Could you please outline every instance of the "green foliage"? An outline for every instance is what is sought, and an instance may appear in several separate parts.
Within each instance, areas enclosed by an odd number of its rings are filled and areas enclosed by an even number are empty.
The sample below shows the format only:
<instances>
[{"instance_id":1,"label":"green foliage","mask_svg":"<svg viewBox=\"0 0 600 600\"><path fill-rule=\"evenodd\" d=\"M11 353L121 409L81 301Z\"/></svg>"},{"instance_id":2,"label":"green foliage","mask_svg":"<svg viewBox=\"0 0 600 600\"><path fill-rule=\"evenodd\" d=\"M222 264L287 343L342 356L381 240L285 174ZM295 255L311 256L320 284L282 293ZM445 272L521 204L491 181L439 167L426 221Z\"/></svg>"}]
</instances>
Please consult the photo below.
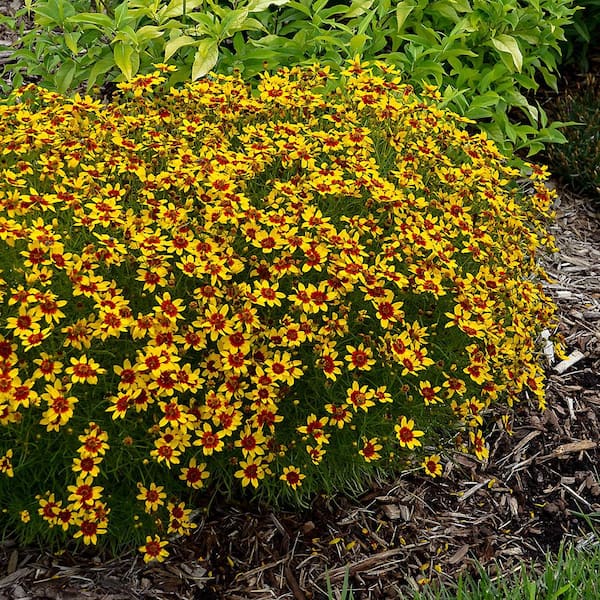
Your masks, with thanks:
<instances>
[{"instance_id":1,"label":"green foliage","mask_svg":"<svg viewBox=\"0 0 600 600\"><path fill-rule=\"evenodd\" d=\"M554 306L543 291L537 254L553 244L546 230L553 197L536 168L526 189L487 136L467 133L465 120L414 94L387 65L376 72L355 61L335 77L319 66L262 75L255 91L239 77L217 76L166 91L168 68L121 83L119 101L105 105L89 97L66 98L31 85L0 106L0 428L0 516L18 535L60 543L83 539L84 544L142 542L147 532L164 537L188 533L193 527L190 505L208 490L283 504L306 503L314 493L363 490L371 478L412 470L439 477L446 450L468 452L485 461L489 452L484 435L487 423L522 399L544 406L543 372L536 341L539 331L554 324ZM145 558L159 557L161 540L146 537Z\"/></svg>"},{"instance_id":2,"label":"green foliage","mask_svg":"<svg viewBox=\"0 0 600 600\"><path fill-rule=\"evenodd\" d=\"M422 90L424 85L438 85L447 108L480 121L480 126L506 151L525 149L531 155L541 150L546 143L563 141L559 123L548 123L543 109L526 97L537 89L541 78L548 86L556 86L556 69L565 27L573 18L572 0L539 0L530 3L517 0L400 0L353 0L349 3L320 0L246 0L232 4L210 0L125 0L116 6L93 9L88 0L37 0L30 7L35 17L36 27L22 38L22 47L16 52L15 83L18 87L24 75L41 77L41 84L64 93L85 84L88 90L104 81L127 80L138 73L150 73L153 64L165 61L179 68L169 83L198 78L212 70L229 75L239 70L247 78L257 75L266 66L272 71L279 67L315 63L337 67L359 53L364 60L381 59L402 68L404 80ZM512 111L519 111L518 121Z\"/></svg>"},{"instance_id":3,"label":"green foliage","mask_svg":"<svg viewBox=\"0 0 600 600\"><path fill-rule=\"evenodd\" d=\"M572 547L561 546L557 554L547 553L545 564L536 566L530 564L522 563L518 572L509 576L503 573L502 564L497 564L497 576L490 576L489 571L479 564L477 575L461 576L454 586L444 586L438 590L426 589L422 592L402 597L414 600L594 600L600 595L600 585L597 575L600 564L600 552L597 547L590 550L577 551Z\"/></svg>"},{"instance_id":4,"label":"green foliage","mask_svg":"<svg viewBox=\"0 0 600 600\"><path fill-rule=\"evenodd\" d=\"M600 0L577 0L576 5L577 11L574 16L573 23L565 28L566 41L562 44L563 48L563 64L573 66L587 72L590 70L589 55L590 48L597 47L597 37L600 32Z\"/></svg>"},{"instance_id":5,"label":"green foliage","mask_svg":"<svg viewBox=\"0 0 600 600\"><path fill-rule=\"evenodd\" d=\"M600 204L600 82L595 76L590 74L583 80L579 81L557 97L551 108L553 114L559 119L578 123L565 131L566 143L558 145L549 145L546 150L547 162L552 172L563 179L575 192L586 194Z\"/></svg>"}]
</instances>

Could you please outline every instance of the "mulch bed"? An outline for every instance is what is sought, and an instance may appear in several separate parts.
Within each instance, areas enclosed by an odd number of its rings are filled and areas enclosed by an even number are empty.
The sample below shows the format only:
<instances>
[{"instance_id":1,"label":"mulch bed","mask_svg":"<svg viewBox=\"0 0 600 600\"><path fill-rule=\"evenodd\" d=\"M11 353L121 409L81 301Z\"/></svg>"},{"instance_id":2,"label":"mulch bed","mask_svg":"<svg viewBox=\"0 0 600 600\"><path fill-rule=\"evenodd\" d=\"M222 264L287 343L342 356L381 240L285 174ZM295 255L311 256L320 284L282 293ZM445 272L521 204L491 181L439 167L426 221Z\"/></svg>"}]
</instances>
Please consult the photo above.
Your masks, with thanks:
<instances>
[{"instance_id":1,"label":"mulch bed","mask_svg":"<svg viewBox=\"0 0 600 600\"><path fill-rule=\"evenodd\" d=\"M392 482L379 482L357 499L318 497L307 511L275 512L252 506L230 506L214 501L209 511L200 512L196 534L172 545L170 558L160 565L145 565L137 551L115 559L89 555L56 554L18 546L9 539L0 544L0 600L38 599L67 600L175 599L188 600L305 600L326 598L327 579L339 590L347 570L356 600L399 598L402 592L423 588L423 581L452 583L460 573L474 572L478 561L493 575L502 564L502 575L518 570L523 562L543 564L546 551L556 551L563 541L584 549L600 543L581 513L600 513L600 475L597 471L600 435L600 219L586 200L561 190L557 204L557 219L551 228L560 250L543 261L551 280L546 287L559 306L560 323L558 332L574 362L565 369L548 366L548 408L543 414L525 403L515 407L512 436L498 426L486 437L491 443L489 463L483 464L463 454L449 455L444 477L434 480L412 472Z\"/></svg>"}]
</instances>

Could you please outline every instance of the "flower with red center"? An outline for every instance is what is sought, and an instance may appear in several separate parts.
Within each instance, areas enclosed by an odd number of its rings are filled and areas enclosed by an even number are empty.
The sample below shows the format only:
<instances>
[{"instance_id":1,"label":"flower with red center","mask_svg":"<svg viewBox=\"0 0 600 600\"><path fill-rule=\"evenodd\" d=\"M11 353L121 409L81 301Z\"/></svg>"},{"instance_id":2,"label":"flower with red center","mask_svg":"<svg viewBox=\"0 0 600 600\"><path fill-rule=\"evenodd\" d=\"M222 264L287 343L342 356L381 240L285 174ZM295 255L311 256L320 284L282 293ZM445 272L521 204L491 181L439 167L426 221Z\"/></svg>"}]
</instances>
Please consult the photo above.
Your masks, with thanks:
<instances>
[{"instance_id":1,"label":"flower with red center","mask_svg":"<svg viewBox=\"0 0 600 600\"><path fill-rule=\"evenodd\" d=\"M346 345L346 353L345 360L349 363L347 367L349 371L356 369L359 370L370 370L376 361L373 358L372 348L365 348L364 344L361 342L357 348L351 345Z\"/></svg>"},{"instance_id":2,"label":"flower with red center","mask_svg":"<svg viewBox=\"0 0 600 600\"><path fill-rule=\"evenodd\" d=\"M347 389L347 394L346 399L349 405L353 407L354 411L357 411L360 407L363 411L367 412L369 408L375 405L372 399L374 398L375 394L373 390L368 388L366 385L360 386L357 381L354 381L351 387Z\"/></svg>"},{"instance_id":3,"label":"flower with red center","mask_svg":"<svg viewBox=\"0 0 600 600\"><path fill-rule=\"evenodd\" d=\"M483 434L479 429L475 432L470 432L469 434L470 440L474 450L476 457L481 460L486 460L489 456L489 450L484 439Z\"/></svg>"},{"instance_id":4,"label":"flower with red center","mask_svg":"<svg viewBox=\"0 0 600 600\"><path fill-rule=\"evenodd\" d=\"M359 454L364 458L366 462L370 462L382 458L378 451L382 449L382 446L379 442L377 437L368 440L365 438L363 438L363 447L359 450Z\"/></svg>"},{"instance_id":5,"label":"flower with red center","mask_svg":"<svg viewBox=\"0 0 600 600\"><path fill-rule=\"evenodd\" d=\"M67 490L71 493L68 498L69 501L73 503L76 508L82 508L86 509L92 506L97 499L99 499L104 488L93 485L93 477L84 475L77 478L75 485L67 486Z\"/></svg>"},{"instance_id":6,"label":"flower with red center","mask_svg":"<svg viewBox=\"0 0 600 600\"><path fill-rule=\"evenodd\" d=\"M55 499L54 494L49 494L48 498L44 498L38 497L40 508L38 509L38 513L44 520L48 521L53 524L61 508L61 502L56 502Z\"/></svg>"},{"instance_id":7,"label":"flower with red center","mask_svg":"<svg viewBox=\"0 0 600 600\"><path fill-rule=\"evenodd\" d=\"M284 468L283 473L280 477L280 480L284 481L288 486L295 490L302 485L302 481L305 477L305 475L301 473L299 469L291 465Z\"/></svg>"},{"instance_id":8,"label":"flower with red center","mask_svg":"<svg viewBox=\"0 0 600 600\"><path fill-rule=\"evenodd\" d=\"M242 486L245 487L250 484L255 488L257 488L260 480L264 478L265 474L265 469L262 464L262 460L258 458L250 458L246 461L240 461L239 465L241 468L235 472L235 477L241 479Z\"/></svg>"},{"instance_id":9,"label":"flower with red center","mask_svg":"<svg viewBox=\"0 0 600 600\"><path fill-rule=\"evenodd\" d=\"M197 464L195 456L190 461L187 467L182 467L179 479L185 481L187 486L197 490L204 486L204 482L203 480L208 478L210 474L206 469L206 463Z\"/></svg>"},{"instance_id":10,"label":"flower with red center","mask_svg":"<svg viewBox=\"0 0 600 600\"><path fill-rule=\"evenodd\" d=\"M344 403L340 405L334 404L329 404L325 405L325 409L332 415L329 419L329 424L333 426L335 425L341 430L347 422L348 424L352 419L352 413L348 409L348 405Z\"/></svg>"},{"instance_id":11,"label":"flower with red center","mask_svg":"<svg viewBox=\"0 0 600 600\"><path fill-rule=\"evenodd\" d=\"M149 453L159 463L164 462L169 470L172 464L179 464L180 460L179 459L181 452L170 444L165 442L161 437L155 443L156 447Z\"/></svg>"},{"instance_id":12,"label":"flower with red center","mask_svg":"<svg viewBox=\"0 0 600 600\"><path fill-rule=\"evenodd\" d=\"M242 432L240 432L240 438L235 441L235 446L241 448L244 458L249 456L252 457L256 455L264 455L264 449L261 444L265 444L266 440L264 436L260 430L253 431L249 426L246 426Z\"/></svg>"},{"instance_id":13,"label":"flower with red center","mask_svg":"<svg viewBox=\"0 0 600 600\"><path fill-rule=\"evenodd\" d=\"M98 464L102 461L102 457L96 457L86 456L88 457L76 458L74 459L72 469L75 473L81 472L84 477L88 475L91 477L96 477L99 473L99 469Z\"/></svg>"},{"instance_id":14,"label":"flower with red center","mask_svg":"<svg viewBox=\"0 0 600 600\"><path fill-rule=\"evenodd\" d=\"M129 408L133 403L133 397L129 394L121 393L115 396L111 396L108 400L111 404L106 410L106 412L112 412L112 419L115 420L118 418L124 418Z\"/></svg>"},{"instance_id":15,"label":"flower with red center","mask_svg":"<svg viewBox=\"0 0 600 600\"><path fill-rule=\"evenodd\" d=\"M63 364L46 353L41 351L40 358L33 360L34 364L39 365L33 375L33 380L42 377L48 381L54 381L56 377L62 370Z\"/></svg>"},{"instance_id":16,"label":"flower with red center","mask_svg":"<svg viewBox=\"0 0 600 600\"><path fill-rule=\"evenodd\" d=\"M297 431L306 435L312 435L315 440L320 444L325 443L329 443L329 436L323 432L329 418L325 417L318 419L315 414L310 414L307 418L307 424L303 426L297 427Z\"/></svg>"},{"instance_id":17,"label":"flower with red center","mask_svg":"<svg viewBox=\"0 0 600 600\"><path fill-rule=\"evenodd\" d=\"M163 562L170 553L164 548L168 545L168 541L161 540L159 536L155 534L154 538L147 536L145 544L139 547L139 551L144 554L143 561L147 563L152 561Z\"/></svg>"},{"instance_id":18,"label":"flower with red center","mask_svg":"<svg viewBox=\"0 0 600 600\"><path fill-rule=\"evenodd\" d=\"M408 420L405 416L402 416L399 424L395 425L394 430L395 428L396 435L401 447L406 447L412 450L414 447L422 445L417 438L424 435L424 431L414 430L415 423L413 419Z\"/></svg>"},{"instance_id":19,"label":"flower with red center","mask_svg":"<svg viewBox=\"0 0 600 600\"><path fill-rule=\"evenodd\" d=\"M46 323L50 324L54 321L58 322L62 318L66 316L60 309L67 304L67 300L57 300L51 295L45 295L40 298L39 305L35 308L45 319Z\"/></svg>"},{"instance_id":20,"label":"flower with red center","mask_svg":"<svg viewBox=\"0 0 600 600\"><path fill-rule=\"evenodd\" d=\"M71 364L72 365L65 370L66 374L70 375L72 383L87 383L93 385L97 384L98 380L98 375L106 373L106 369L100 368L100 365L90 358L90 360L84 355L77 359L73 357L70 360Z\"/></svg>"},{"instance_id":21,"label":"flower with red center","mask_svg":"<svg viewBox=\"0 0 600 600\"><path fill-rule=\"evenodd\" d=\"M253 292L253 294L256 298L255 304L262 306L266 306L270 307L277 306L281 306L281 299L285 298L285 294L278 291L279 287L277 283L272 283L263 280L256 283Z\"/></svg>"},{"instance_id":22,"label":"flower with red center","mask_svg":"<svg viewBox=\"0 0 600 600\"><path fill-rule=\"evenodd\" d=\"M227 335L233 333L233 323L227 316L230 307L227 304L219 306L209 304L209 307L206 309L203 317L194 321L194 325L206 329L210 330L210 337L211 341L215 341L222 335Z\"/></svg>"},{"instance_id":23,"label":"flower with red center","mask_svg":"<svg viewBox=\"0 0 600 600\"><path fill-rule=\"evenodd\" d=\"M82 536L85 546L90 544L97 545L97 536L106 533L106 521L102 521L98 522L94 517L90 517L86 516L82 518L78 517L77 519L79 528L73 536L76 539Z\"/></svg>"},{"instance_id":24,"label":"flower with red center","mask_svg":"<svg viewBox=\"0 0 600 600\"><path fill-rule=\"evenodd\" d=\"M108 434L97 425L91 422L89 428L85 431L83 435L78 438L83 445L77 450L82 457L104 455L109 448L108 439Z\"/></svg>"},{"instance_id":25,"label":"flower with red center","mask_svg":"<svg viewBox=\"0 0 600 600\"><path fill-rule=\"evenodd\" d=\"M342 372L340 367L343 365L342 361L337 360L338 352L332 349L325 348L322 355L318 360L318 365L322 370L325 377L333 381L337 381L337 376L341 374Z\"/></svg>"},{"instance_id":26,"label":"flower with red center","mask_svg":"<svg viewBox=\"0 0 600 600\"><path fill-rule=\"evenodd\" d=\"M442 473L441 457L438 455L431 455L425 457L422 464L427 475L434 477L441 475Z\"/></svg>"},{"instance_id":27,"label":"flower with red center","mask_svg":"<svg viewBox=\"0 0 600 600\"><path fill-rule=\"evenodd\" d=\"M204 455L211 455L215 452L219 452L224 448L224 443L221 438L225 436L222 431L213 431L211 425L208 423L204 423L202 431L197 432L199 439L195 440L193 443L202 447Z\"/></svg>"},{"instance_id":28,"label":"flower with red center","mask_svg":"<svg viewBox=\"0 0 600 600\"><path fill-rule=\"evenodd\" d=\"M426 406L431 404L435 404L441 401L437 395L441 390L441 386L435 386L431 385L429 381L420 381L419 383L420 393Z\"/></svg>"},{"instance_id":29,"label":"flower with red center","mask_svg":"<svg viewBox=\"0 0 600 600\"><path fill-rule=\"evenodd\" d=\"M162 296L156 296L157 306L155 306L154 311L158 317L164 316L170 320L174 320L183 318L183 299L178 299L172 300L169 292L165 292Z\"/></svg>"},{"instance_id":30,"label":"flower with red center","mask_svg":"<svg viewBox=\"0 0 600 600\"><path fill-rule=\"evenodd\" d=\"M40 317L24 312L15 317L8 317L6 320L6 329L12 329L18 335L27 335L31 333L38 332L40 329L39 321Z\"/></svg>"},{"instance_id":31,"label":"flower with red center","mask_svg":"<svg viewBox=\"0 0 600 600\"><path fill-rule=\"evenodd\" d=\"M163 486L158 486L153 482L149 484L149 488L145 488L142 483L138 483L137 485L139 493L136 498L145 502L145 512L150 513L155 512L162 505L164 505L164 500L166 497Z\"/></svg>"},{"instance_id":32,"label":"flower with red center","mask_svg":"<svg viewBox=\"0 0 600 600\"><path fill-rule=\"evenodd\" d=\"M315 447L308 445L306 446L306 450L311 460L315 465L319 465L323 459L323 457L326 453L326 451L319 443Z\"/></svg>"}]
</instances>

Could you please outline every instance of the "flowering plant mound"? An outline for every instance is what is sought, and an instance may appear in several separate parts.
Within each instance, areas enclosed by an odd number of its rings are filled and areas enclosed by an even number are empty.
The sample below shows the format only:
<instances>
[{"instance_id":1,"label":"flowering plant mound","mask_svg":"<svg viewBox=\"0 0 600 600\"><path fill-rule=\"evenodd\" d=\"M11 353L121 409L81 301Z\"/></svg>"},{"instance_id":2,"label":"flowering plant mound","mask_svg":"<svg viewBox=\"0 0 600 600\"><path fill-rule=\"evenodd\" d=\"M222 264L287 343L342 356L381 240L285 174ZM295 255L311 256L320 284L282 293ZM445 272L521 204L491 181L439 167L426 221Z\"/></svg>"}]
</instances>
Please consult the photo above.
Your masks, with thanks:
<instances>
[{"instance_id":1,"label":"flowering plant mound","mask_svg":"<svg viewBox=\"0 0 600 600\"><path fill-rule=\"evenodd\" d=\"M336 82L319 66L264 75L255 91L235 77L212 76L179 89L163 90L161 70L120 85L122 98L109 106L80 95L70 99L29 85L0 108L1 171L0 176L0 499L3 522L26 539L137 542L147 560L165 557L167 537L191 532L194 499L211 489L235 494L244 489L271 503L301 500L315 491L358 488L367 476L417 468L432 476L441 474L444 450L455 447L485 460L484 415L527 395L544 404L541 368L536 350L535 335L553 320L553 305L540 289L536 253L553 245L544 228L553 195L543 184L544 172L534 168L528 193L485 135L470 135L464 120L437 107L435 88L426 102L415 97L389 67L352 62Z\"/></svg>"}]
</instances>

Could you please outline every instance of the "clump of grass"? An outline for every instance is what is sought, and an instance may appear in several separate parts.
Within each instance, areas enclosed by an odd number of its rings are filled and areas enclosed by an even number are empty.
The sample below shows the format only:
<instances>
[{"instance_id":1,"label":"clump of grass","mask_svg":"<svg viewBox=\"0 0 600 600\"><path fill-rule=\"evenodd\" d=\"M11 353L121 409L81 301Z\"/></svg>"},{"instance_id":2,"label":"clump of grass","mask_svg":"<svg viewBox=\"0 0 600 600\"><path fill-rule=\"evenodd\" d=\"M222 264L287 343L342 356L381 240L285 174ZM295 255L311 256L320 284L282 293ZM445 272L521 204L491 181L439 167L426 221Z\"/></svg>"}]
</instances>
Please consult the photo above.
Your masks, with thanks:
<instances>
[{"instance_id":1,"label":"clump of grass","mask_svg":"<svg viewBox=\"0 0 600 600\"><path fill-rule=\"evenodd\" d=\"M485 418L496 405L502 412L523 396L544 406L543 375L535 342L537 333L553 321L554 306L541 289L537 253L553 246L545 228L554 195L544 186L544 169L534 169L528 193L486 135L469 135L464 120L435 106L440 93L432 87L426 100L416 98L389 67L369 68L355 60L337 80L319 66L265 74L255 91L237 77L213 76L178 89L164 90L161 70L120 85L122 98L109 106L80 95L70 99L29 85L0 108L0 140L3 150L0 181L0 500L4 525L28 542L139 545L146 560L163 560L169 538L193 531L192 509L200 495L216 490L232 495L243 494L273 504L306 502L315 491L360 489L370 477L413 469L440 476L445 448L458 448L486 461Z\"/></svg>"},{"instance_id":2,"label":"clump of grass","mask_svg":"<svg viewBox=\"0 0 600 600\"><path fill-rule=\"evenodd\" d=\"M544 564L536 567L530 564L522 563L517 571L510 574L504 573L498 576L491 576L480 564L477 574L459 578L455 586L444 586L438 590L428 589L410 596L414 600L583 600L591 600L598 597L600 590L597 574L600 567L600 549L597 547L588 551L577 551L573 548L561 546L556 555L549 553ZM502 572L502 565L498 564L498 573Z\"/></svg>"},{"instance_id":3,"label":"clump of grass","mask_svg":"<svg viewBox=\"0 0 600 600\"><path fill-rule=\"evenodd\" d=\"M552 172L563 180L574 192L588 195L600 208L600 83L594 75L588 74L586 78L575 83L568 91L557 97L552 110L558 119L576 123L565 130L566 144L548 145L546 151L548 162Z\"/></svg>"}]
</instances>

